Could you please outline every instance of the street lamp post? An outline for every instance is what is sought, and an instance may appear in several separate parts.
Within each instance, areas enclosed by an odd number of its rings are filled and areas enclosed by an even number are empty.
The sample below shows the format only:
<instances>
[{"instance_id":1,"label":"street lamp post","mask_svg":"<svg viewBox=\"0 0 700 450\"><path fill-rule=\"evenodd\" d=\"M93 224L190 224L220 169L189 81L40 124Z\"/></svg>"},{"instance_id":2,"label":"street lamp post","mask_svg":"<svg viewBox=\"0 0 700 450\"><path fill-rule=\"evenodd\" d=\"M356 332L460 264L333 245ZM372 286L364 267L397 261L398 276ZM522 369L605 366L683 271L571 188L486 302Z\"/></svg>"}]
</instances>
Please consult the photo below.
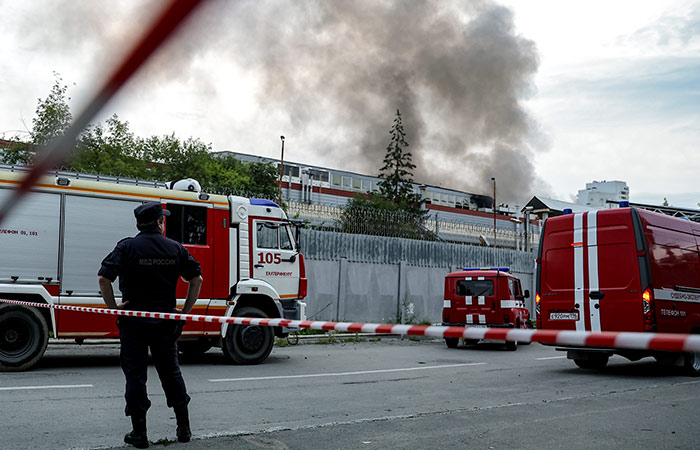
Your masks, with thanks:
<instances>
[{"instance_id":1,"label":"street lamp post","mask_svg":"<svg viewBox=\"0 0 700 450\"><path fill-rule=\"evenodd\" d=\"M278 202L281 207L282 205L282 179L283 175L284 155L284 146L285 138L284 136L280 136L281 142L281 157L280 161L279 184L279 195Z\"/></svg>"},{"instance_id":2,"label":"street lamp post","mask_svg":"<svg viewBox=\"0 0 700 450\"><path fill-rule=\"evenodd\" d=\"M530 242L531 238L529 230L530 228L530 223L529 218L530 214L533 209L533 206L526 206L523 211L524 213L524 220L525 242L525 251L529 252L531 247Z\"/></svg>"},{"instance_id":3,"label":"street lamp post","mask_svg":"<svg viewBox=\"0 0 700 450\"><path fill-rule=\"evenodd\" d=\"M493 182L493 237L493 246L495 249L496 245L496 228L497 230L496 213L497 204L496 197L496 181L495 177L490 178Z\"/></svg>"}]
</instances>

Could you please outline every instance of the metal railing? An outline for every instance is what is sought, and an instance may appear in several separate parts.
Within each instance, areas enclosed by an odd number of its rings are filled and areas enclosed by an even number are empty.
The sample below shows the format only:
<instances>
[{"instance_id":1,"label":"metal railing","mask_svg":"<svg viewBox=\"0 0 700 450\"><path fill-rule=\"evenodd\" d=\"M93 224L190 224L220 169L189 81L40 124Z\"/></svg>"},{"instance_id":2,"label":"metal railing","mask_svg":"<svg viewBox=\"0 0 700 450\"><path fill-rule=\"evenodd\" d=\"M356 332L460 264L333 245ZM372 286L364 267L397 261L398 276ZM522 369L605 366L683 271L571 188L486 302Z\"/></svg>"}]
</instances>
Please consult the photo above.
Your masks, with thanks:
<instances>
[{"instance_id":1,"label":"metal railing","mask_svg":"<svg viewBox=\"0 0 700 450\"><path fill-rule=\"evenodd\" d=\"M377 235L394 237L467 243L477 245L492 246L494 233L492 226L464 221L452 221L432 215L421 216L407 213L367 208L362 210L356 209L349 214L345 207L295 202L286 202L285 207L289 218L305 221L310 228L354 234ZM496 228L496 247L525 250L527 241L531 250L539 244L539 227L533 226L533 232L528 235L514 223L508 228Z\"/></svg>"}]
</instances>

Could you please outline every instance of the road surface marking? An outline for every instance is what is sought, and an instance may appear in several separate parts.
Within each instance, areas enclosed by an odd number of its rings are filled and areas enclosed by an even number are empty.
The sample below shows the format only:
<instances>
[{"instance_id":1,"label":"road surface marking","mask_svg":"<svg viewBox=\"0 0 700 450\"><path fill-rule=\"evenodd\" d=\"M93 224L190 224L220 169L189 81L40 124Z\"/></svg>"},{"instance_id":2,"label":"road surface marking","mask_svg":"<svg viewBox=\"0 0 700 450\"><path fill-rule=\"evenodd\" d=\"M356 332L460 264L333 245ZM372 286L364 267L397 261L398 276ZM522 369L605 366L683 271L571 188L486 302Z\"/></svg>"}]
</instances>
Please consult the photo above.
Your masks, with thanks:
<instances>
[{"instance_id":1,"label":"road surface marking","mask_svg":"<svg viewBox=\"0 0 700 450\"><path fill-rule=\"evenodd\" d=\"M484 365L487 363L481 362L477 363L469 363L445 365L390 369L383 369L367 371L345 372L308 374L298 375L275 376L261 377L234 378L216 379L209 379L210 382L250 381L265 380L288 379L306 378L343 376L367 374L422 370L471 366Z\"/></svg>"},{"instance_id":2,"label":"road surface marking","mask_svg":"<svg viewBox=\"0 0 700 450\"><path fill-rule=\"evenodd\" d=\"M566 355L562 356L554 356L550 357L534 358L537 360L546 360L559 359L563 359L567 357Z\"/></svg>"},{"instance_id":3,"label":"road surface marking","mask_svg":"<svg viewBox=\"0 0 700 450\"><path fill-rule=\"evenodd\" d=\"M82 388L90 388L95 387L91 384L84 384L80 385L56 385L34 386L27 386L5 387L0 387L0 391L23 390L51 389L59 389Z\"/></svg>"}]
</instances>

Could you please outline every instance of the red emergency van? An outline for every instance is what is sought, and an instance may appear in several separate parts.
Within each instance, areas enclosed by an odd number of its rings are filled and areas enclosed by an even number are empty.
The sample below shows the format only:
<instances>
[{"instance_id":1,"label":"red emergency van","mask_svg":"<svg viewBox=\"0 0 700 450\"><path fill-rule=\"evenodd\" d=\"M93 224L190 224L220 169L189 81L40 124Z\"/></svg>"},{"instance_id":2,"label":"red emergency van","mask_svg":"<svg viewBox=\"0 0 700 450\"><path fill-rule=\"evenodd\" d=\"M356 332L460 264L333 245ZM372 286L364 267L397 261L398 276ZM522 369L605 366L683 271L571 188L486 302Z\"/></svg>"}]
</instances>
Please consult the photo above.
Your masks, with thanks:
<instances>
[{"instance_id":1,"label":"red emergency van","mask_svg":"<svg viewBox=\"0 0 700 450\"><path fill-rule=\"evenodd\" d=\"M528 328L530 315L523 300L531 295L528 290L522 291L520 280L510 272L508 268L499 268L495 267L486 269L478 268L470 268L448 274L445 279L443 310L443 326L489 327L512 328ZM459 338L445 338L446 345L450 348L456 348L459 343ZM506 341L506 350L517 350L517 341ZM477 344L478 340L465 340L465 344Z\"/></svg>"},{"instance_id":2,"label":"red emergency van","mask_svg":"<svg viewBox=\"0 0 700 450\"><path fill-rule=\"evenodd\" d=\"M559 330L657 332L674 333L700 333L700 223L636 208L622 207L615 209L585 212L549 218L545 223L537 260L536 311L538 328ZM683 364L691 374L700 374L700 353L675 353L617 349L566 348L569 357L581 368L603 368L612 354L618 354L632 360L652 355L661 363Z\"/></svg>"}]
</instances>

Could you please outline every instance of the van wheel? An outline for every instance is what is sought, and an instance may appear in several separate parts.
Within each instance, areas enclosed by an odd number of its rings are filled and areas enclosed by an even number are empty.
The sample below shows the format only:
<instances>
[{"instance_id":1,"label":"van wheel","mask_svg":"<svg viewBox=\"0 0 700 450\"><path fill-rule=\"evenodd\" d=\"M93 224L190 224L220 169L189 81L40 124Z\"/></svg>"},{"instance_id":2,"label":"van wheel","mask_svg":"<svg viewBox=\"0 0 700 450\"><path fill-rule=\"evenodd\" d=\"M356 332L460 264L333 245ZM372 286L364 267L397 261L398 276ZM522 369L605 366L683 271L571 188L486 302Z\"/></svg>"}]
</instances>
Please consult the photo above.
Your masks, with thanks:
<instances>
[{"instance_id":1,"label":"van wheel","mask_svg":"<svg viewBox=\"0 0 700 450\"><path fill-rule=\"evenodd\" d=\"M588 369L603 369L607 364L609 359L609 355L591 355L585 359L581 359L575 358L574 362L579 368Z\"/></svg>"},{"instance_id":2,"label":"van wheel","mask_svg":"<svg viewBox=\"0 0 700 450\"><path fill-rule=\"evenodd\" d=\"M273 328L268 326L246 325L229 325L224 339L222 343L222 349L226 358L235 363L249 365L261 363L269 356L274 344L274 335ZM244 307L235 311L235 315L241 317L264 318L268 317L264 312L254 307Z\"/></svg>"},{"instance_id":3,"label":"van wheel","mask_svg":"<svg viewBox=\"0 0 700 450\"><path fill-rule=\"evenodd\" d=\"M457 347L459 342L459 338L444 338L446 345L449 348L455 348Z\"/></svg>"},{"instance_id":4,"label":"van wheel","mask_svg":"<svg viewBox=\"0 0 700 450\"><path fill-rule=\"evenodd\" d=\"M30 369L38 362L45 352L48 342L48 326L43 316L34 308L8 304L0 304L0 371L21 371Z\"/></svg>"},{"instance_id":5,"label":"van wheel","mask_svg":"<svg viewBox=\"0 0 700 450\"><path fill-rule=\"evenodd\" d=\"M696 377L700 375L700 352L688 352L684 354L684 365L687 375Z\"/></svg>"},{"instance_id":6,"label":"van wheel","mask_svg":"<svg viewBox=\"0 0 700 450\"><path fill-rule=\"evenodd\" d=\"M522 322L520 322L518 328L525 329L530 329L531 327L529 320L528 321ZM531 343L531 341L520 341L519 340L518 345L530 345Z\"/></svg>"},{"instance_id":7,"label":"van wheel","mask_svg":"<svg viewBox=\"0 0 700 450\"><path fill-rule=\"evenodd\" d=\"M505 343L505 347L507 351L516 351L518 346L518 342L516 341L506 341Z\"/></svg>"}]
</instances>

